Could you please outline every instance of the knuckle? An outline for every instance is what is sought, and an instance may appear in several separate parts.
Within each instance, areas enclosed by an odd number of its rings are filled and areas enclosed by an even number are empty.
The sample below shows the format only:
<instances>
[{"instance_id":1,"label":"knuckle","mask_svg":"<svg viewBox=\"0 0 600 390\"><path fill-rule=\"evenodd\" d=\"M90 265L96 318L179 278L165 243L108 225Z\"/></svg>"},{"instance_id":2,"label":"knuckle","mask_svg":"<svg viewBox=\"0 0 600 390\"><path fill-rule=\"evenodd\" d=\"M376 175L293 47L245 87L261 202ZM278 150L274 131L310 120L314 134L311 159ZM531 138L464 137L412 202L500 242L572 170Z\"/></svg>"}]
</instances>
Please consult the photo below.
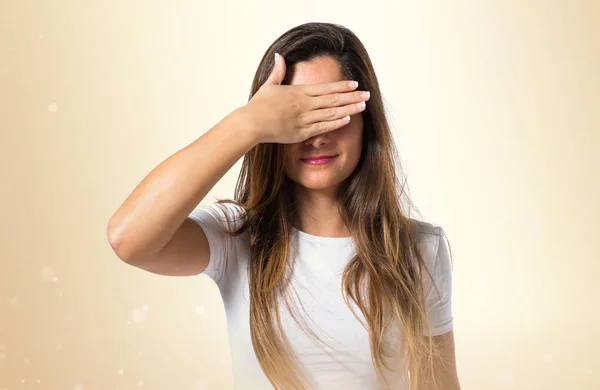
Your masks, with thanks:
<instances>
[{"instance_id":1,"label":"knuckle","mask_svg":"<svg viewBox=\"0 0 600 390\"><path fill-rule=\"evenodd\" d=\"M306 112L300 112L297 117L298 126L300 126L303 124L307 123L307 116Z\"/></svg>"},{"instance_id":2,"label":"knuckle","mask_svg":"<svg viewBox=\"0 0 600 390\"><path fill-rule=\"evenodd\" d=\"M338 105L340 100L340 98L338 94L333 94L329 96L329 104L332 105Z\"/></svg>"},{"instance_id":3,"label":"knuckle","mask_svg":"<svg viewBox=\"0 0 600 390\"><path fill-rule=\"evenodd\" d=\"M290 113L293 113L298 116L299 115L302 113L302 105L296 100L292 100L288 102L287 106L289 107Z\"/></svg>"},{"instance_id":4,"label":"knuckle","mask_svg":"<svg viewBox=\"0 0 600 390\"><path fill-rule=\"evenodd\" d=\"M307 105L307 102L303 95L295 95L293 98L292 102L293 106L297 111L297 112L304 111Z\"/></svg>"}]
</instances>

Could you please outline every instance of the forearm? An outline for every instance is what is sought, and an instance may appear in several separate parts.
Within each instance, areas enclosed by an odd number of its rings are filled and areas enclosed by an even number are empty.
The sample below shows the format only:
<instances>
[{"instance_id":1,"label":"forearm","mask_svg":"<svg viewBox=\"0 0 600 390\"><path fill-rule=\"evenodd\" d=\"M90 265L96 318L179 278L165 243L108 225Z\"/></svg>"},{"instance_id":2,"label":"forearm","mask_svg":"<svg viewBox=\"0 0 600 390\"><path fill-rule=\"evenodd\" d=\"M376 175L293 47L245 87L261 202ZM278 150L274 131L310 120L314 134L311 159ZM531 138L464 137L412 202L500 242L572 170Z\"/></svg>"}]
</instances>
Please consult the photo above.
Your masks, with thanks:
<instances>
[{"instance_id":1,"label":"forearm","mask_svg":"<svg viewBox=\"0 0 600 390\"><path fill-rule=\"evenodd\" d=\"M418 390L461 390L461 389L458 377L454 375L443 375L438 374L435 379L435 381L427 379L418 385Z\"/></svg>"},{"instance_id":2,"label":"forearm","mask_svg":"<svg viewBox=\"0 0 600 390\"><path fill-rule=\"evenodd\" d=\"M419 390L459 390L461 389L458 377L455 352L454 336L454 332L450 331L442 335L434 336L432 340L435 345L435 349L438 353L431 362L423 361L422 365L432 364L433 378L431 376L429 368L424 371L426 371L424 377L418 386Z\"/></svg>"}]
</instances>

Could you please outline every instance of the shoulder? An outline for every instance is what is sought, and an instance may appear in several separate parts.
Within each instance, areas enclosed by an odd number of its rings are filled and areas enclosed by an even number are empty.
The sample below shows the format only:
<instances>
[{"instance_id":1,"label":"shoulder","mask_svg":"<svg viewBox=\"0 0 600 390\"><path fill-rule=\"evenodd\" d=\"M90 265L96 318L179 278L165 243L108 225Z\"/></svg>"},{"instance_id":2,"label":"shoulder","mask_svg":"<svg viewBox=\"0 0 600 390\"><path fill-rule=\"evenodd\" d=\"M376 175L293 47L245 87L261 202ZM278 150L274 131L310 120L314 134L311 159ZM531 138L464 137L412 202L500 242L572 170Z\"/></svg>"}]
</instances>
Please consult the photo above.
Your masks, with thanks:
<instances>
[{"instance_id":1,"label":"shoulder","mask_svg":"<svg viewBox=\"0 0 600 390\"><path fill-rule=\"evenodd\" d=\"M441 226L437 225L427 222L411 218L408 219L411 230L415 237L417 244L421 245L432 246L437 247L439 241L445 234Z\"/></svg>"},{"instance_id":2,"label":"shoulder","mask_svg":"<svg viewBox=\"0 0 600 390\"><path fill-rule=\"evenodd\" d=\"M447 240L444 230L441 226L427 222L410 218L409 219L409 223L412 231L415 236L416 244L423 257L424 261L430 266L432 266L437 262L445 262L449 256Z\"/></svg>"},{"instance_id":3,"label":"shoulder","mask_svg":"<svg viewBox=\"0 0 600 390\"><path fill-rule=\"evenodd\" d=\"M437 236L441 235L441 227L428 222L423 221L412 218L408 218L408 221L412 230L417 233L422 237L433 236Z\"/></svg>"}]
</instances>

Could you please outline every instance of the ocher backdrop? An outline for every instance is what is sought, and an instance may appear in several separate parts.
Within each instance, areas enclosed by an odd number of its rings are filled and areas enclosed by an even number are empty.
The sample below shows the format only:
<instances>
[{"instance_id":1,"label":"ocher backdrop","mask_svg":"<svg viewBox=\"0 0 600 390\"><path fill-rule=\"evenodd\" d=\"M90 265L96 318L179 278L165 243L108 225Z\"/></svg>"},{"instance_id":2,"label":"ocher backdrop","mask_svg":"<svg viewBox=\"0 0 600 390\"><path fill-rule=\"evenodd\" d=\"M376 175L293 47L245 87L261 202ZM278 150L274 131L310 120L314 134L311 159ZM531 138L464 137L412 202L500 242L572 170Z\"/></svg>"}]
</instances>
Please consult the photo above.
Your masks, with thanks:
<instances>
[{"instance_id":1,"label":"ocher backdrop","mask_svg":"<svg viewBox=\"0 0 600 390\"><path fill-rule=\"evenodd\" d=\"M224 314L216 287L206 277L178 278L157 276L125 265L113 254L106 239L107 220L134 187L158 163L205 132L229 112L246 103L253 74L267 46L290 27L309 21L337 22L351 28L362 39L374 62L406 169L413 198L426 221L445 227L454 255L454 312L458 367L463 389L565 390L600 389L600 341L598 220L600 216L600 31L598 2L565 1L305 1L293 3L272 1L61 1L7 1L0 4L1 252L0 285L0 389L182 389L233 389ZM204 201L232 196L241 159Z\"/></svg>"}]
</instances>

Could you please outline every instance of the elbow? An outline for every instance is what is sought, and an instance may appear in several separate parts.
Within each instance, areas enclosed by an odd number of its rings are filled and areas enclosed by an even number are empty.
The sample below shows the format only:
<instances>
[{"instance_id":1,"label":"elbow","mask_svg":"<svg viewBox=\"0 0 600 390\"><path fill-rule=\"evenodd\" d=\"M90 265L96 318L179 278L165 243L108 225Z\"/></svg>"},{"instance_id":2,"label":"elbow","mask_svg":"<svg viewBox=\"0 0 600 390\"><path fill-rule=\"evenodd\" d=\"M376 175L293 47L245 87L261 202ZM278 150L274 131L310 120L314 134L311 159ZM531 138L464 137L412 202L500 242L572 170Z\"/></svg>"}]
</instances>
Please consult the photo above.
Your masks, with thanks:
<instances>
[{"instance_id":1,"label":"elbow","mask_svg":"<svg viewBox=\"0 0 600 390\"><path fill-rule=\"evenodd\" d=\"M114 225L109 222L106 231L107 240L116 256L126 264L138 267L145 266L152 257L149 253L154 253L149 251L148 248L143 246L139 237L135 235L130 234L120 227Z\"/></svg>"},{"instance_id":2,"label":"elbow","mask_svg":"<svg viewBox=\"0 0 600 390\"><path fill-rule=\"evenodd\" d=\"M127 245L127 240L124 240L122 232L116 225L115 227L111 218L106 228L106 237L109 244L116 256L123 261L127 263L132 263L132 252L130 246Z\"/></svg>"},{"instance_id":3,"label":"elbow","mask_svg":"<svg viewBox=\"0 0 600 390\"><path fill-rule=\"evenodd\" d=\"M120 236L115 232L115 230L108 227L106 233L107 236L107 240L110 246L113 251L120 259L125 261L125 258L123 254L123 250L122 247L123 247Z\"/></svg>"}]
</instances>

